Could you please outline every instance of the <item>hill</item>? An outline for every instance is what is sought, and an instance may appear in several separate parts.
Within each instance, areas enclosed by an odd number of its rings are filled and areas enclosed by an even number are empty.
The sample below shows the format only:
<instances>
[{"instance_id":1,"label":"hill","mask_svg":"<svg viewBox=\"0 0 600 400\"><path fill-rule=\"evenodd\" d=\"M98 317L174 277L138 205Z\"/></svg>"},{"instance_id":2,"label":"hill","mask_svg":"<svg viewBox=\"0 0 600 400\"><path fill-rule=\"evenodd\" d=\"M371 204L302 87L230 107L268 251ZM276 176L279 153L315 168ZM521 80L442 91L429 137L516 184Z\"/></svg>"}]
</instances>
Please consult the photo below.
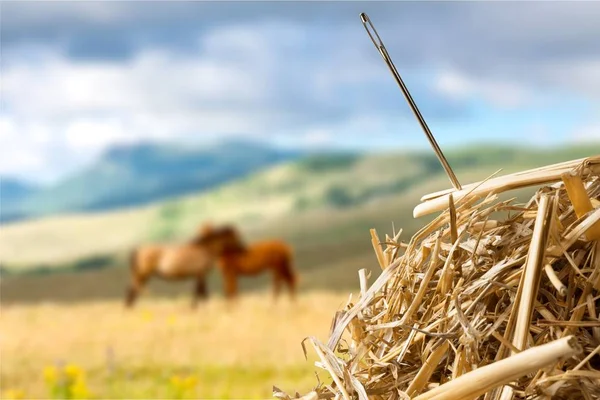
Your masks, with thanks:
<instances>
[{"instance_id":1,"label":"hill","mask_svg":"<svg viewBox=\"0 0 600 400\"><path fill-rule=\"evenodd\" d=\"M34 185L17 179L6 177L0 177L0 195L3 201L9 201L9 202L21 200L34 193L38 188Z\"/></svg>"},{"instance_id":2,"label":"hill","mask_svg":"<svg viewBox=\"0 0 600 400\"><path fill-rule=\"evenodd\" d=\"M13 220L21 219L26 216L17 210L11 211L9 210L15 205L19 204L29 198L40 189L34 185L15 178L0 176L0 222L9 222ZM8 208L9 212L5 213Z\"/></svg>"},{"instance_id":3,"label":"hill","mask_svg":"<svg viewBox=\"0 0 600 400\"><path fill-rule=\"evenodd\" d=\"M299 152L281 150L253 142L229 141L210 146L187 146L170 144L144 143L111 147L91 166L49 187L38 190L33 190L9 179L3 179L4 184L0 193L2 203L1 220L7 222L48 215L88 211L101 211L130 206L140 205L189 193L207 190L228 181L248 175L268 166L295 159L300 156Z\"/></svg>"},{"instance_id":4,"label":"hill","mask_svg":"<svg viewBox=\"0 0 600 400\"><path fill-rule=\"evenodd\" d=\"M253 237L270 234L285 235L298 242L308 238L314 243L316 236L328 241L327 234L342 230L341 226L354 224L364 216L371 215L360 228L367 229L370 223L387 220L386 233L394 220L396 226L415 225L410 213L421 194L450 186L436 158L430 152L412 153L389 153L369 155L331 154L315 155L271 168L220 186L208 192L186 196L141 207L103 213L65 215L9 225L2 229L0 245L4 266L12 268L30 268L41 264L62 265L82 258L121 252L142 241L163 241L178 240L191 234L201 222L208 220L233 222L241 226L244 232ZM505 173L591 155L595 152L588 147L552 149L541 151L515 149L497 146L478 147L448 151L448 158L463 183L484 178L502 167ZM288 224L294 227L287 233L285 228ZM389 202L390 208L380 206Z\"/></svg>"}]
</instances>

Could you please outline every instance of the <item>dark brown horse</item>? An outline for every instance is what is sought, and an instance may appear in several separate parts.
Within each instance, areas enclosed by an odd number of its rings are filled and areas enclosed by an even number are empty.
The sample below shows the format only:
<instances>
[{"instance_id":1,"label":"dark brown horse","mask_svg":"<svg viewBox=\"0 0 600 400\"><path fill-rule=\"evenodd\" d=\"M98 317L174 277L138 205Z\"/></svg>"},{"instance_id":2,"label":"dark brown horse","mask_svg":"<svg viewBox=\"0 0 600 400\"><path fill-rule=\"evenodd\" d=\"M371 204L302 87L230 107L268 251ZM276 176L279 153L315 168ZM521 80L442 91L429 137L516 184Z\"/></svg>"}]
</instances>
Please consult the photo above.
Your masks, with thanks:
<instances>
[{"instance_id":1,"label":"dark brown horse","mask_svg":"<svg viewBox=\"0 0 600 400\"><path fill-rule=\"evenodd\" d=\"M266 272L271 271L273 275L274 289L274 298L278 297L282 283L287 285L291 297L294 298L298 279L293 264L293 253L291 247L286 243L280 240L267 240L259 241L247 246L242 241L238 232L234 227L228 225L217 229L207 229L199 237L199 241L211 241L218 244L219 258L219 266L223 275L226 296L231 299L236 297L238 289L237 282L239 276L254 276Z\"/></svg>"},{"instance_id":2,"label":"dark brown horse","mask_svg":"<svg viewBox=\"0 0 600 400\"><path fill-rule=\"evenodd\" d=\"M219 235L215 235L215 230L209 225L204 225L199 231L195 239L185 244L171 245L158 245L154 244L140 246L133 250L130 257L130 268L131 282L128 288L125 300L125 307L132 307L150 278L155 277L172 281L188 279L195 279L196 283L191 307L196 307L199 299L205 300L209 297L206 285L206 279L214 264L217 256L224 251L219 247L227 242L219 240Z\"/></svg>"}]
</instances>

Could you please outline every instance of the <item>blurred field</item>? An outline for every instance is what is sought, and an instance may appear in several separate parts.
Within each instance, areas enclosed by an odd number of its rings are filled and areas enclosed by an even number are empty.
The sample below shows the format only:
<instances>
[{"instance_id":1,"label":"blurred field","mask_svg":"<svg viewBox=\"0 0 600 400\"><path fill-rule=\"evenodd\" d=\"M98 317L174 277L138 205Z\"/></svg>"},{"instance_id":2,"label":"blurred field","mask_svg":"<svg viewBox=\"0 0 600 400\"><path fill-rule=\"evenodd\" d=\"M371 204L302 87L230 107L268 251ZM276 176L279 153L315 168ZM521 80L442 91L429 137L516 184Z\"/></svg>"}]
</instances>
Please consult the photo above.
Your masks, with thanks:
<instances>
[{"instance_id":1,"label":"blurred field","mask_svg":"<svg viewBox=\"0 0 600 400\"><path fill-rule=\"evenodd\" d=\"M96 398L172 398L170 380L175 376L194 376L198 381L197 386L184 395L193 398L271 398L272 384L277 385L288 391L306 392L316 384L313 363L305 360L300 343L305 336L312 335L325 340L333 314L347 301L347 296L313 292L299 297L295 304L284 298L274 305L269 295L257 294L242 297L237 307L229 309L222 299L214 298L194 312L189 309L187 299L163 300L150 300L140 303L140 307L129 312L122 309L121 304L113 301L66 305L50 304L4 306L0 318L2 329L0 348L2 355L1 376L3 390L18 389L24 391L26 398L47 398L48 392L43 379L43 369L59 362L71 363L85 371L88 389Z\"/></svg>"}]
</instances>

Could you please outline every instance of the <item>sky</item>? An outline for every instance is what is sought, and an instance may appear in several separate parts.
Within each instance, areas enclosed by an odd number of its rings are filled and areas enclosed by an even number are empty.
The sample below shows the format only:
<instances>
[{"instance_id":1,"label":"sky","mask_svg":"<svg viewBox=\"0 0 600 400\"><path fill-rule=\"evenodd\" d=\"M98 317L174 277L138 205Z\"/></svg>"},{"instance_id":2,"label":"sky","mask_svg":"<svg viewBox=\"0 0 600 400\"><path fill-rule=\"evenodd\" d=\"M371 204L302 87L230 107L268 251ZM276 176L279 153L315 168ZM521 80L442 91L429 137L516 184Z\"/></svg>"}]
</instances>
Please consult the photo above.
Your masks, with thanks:
<instances>
[{"instance_id":1,"label":"sky","mask_svg":"<svg viewBox=\"0 0 600 400\"><path fill-rule=\"evenodd\" d=\"M92 162L111 146L147 141L171 141L200 144L231 138L258 140L285 147L377 150L425 148L429 145L395 81L362 26L359 13L368 13L396 66L442 149L475 143L504 141L534 147L599 140L600 134L600 2L337 2L243 1L239 2L45 1L3 2L0 11L1 78L0 121L0 174L41 182L55 181Z\"/></svg>"}]
</instances>

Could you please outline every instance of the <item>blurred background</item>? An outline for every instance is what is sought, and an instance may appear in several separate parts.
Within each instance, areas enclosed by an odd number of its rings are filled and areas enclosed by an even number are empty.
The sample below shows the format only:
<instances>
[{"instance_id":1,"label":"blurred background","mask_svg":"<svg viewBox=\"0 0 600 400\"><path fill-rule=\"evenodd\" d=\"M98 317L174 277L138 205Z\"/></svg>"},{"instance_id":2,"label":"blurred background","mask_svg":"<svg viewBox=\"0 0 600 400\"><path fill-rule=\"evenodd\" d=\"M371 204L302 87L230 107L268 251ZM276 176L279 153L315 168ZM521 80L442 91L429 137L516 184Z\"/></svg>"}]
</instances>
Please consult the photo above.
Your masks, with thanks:
<instances>
[{"instance_id":1,"label":"blurred background","mask_svg":"<svg viewBox=\"0 0 600 400\"><path fill-rule=\"evenodd\" d=\"M404 242L429 218L412 219L412 210L422 195L451 186L395 82L360 22L359 12L369 14L405 82L462 184L485 178L500 168L507 173L600 153L600 3L362 2L62 2L1 2L0 218L2 398L269 398L273 384L289 392L306 392L316 385L312 364L304 359L300 343L309 334L325 340L333 315L358 288L358 269L368 268L373 282L379 270L368 230L376 227L381 239L402 227ZM123 311L122 302L129 279L128 255L133 247L148 243L183 243L206 221L235 223L248 243L271 237L293 246L301 291L296 304L284 298L272 303L269 273L241 279L241 301L231 309L223 299L222 279L217 269L209 277L210 300L194 312L188 307L194 283L153 280L133 310Z\"/></svg>"}]
</instances>

